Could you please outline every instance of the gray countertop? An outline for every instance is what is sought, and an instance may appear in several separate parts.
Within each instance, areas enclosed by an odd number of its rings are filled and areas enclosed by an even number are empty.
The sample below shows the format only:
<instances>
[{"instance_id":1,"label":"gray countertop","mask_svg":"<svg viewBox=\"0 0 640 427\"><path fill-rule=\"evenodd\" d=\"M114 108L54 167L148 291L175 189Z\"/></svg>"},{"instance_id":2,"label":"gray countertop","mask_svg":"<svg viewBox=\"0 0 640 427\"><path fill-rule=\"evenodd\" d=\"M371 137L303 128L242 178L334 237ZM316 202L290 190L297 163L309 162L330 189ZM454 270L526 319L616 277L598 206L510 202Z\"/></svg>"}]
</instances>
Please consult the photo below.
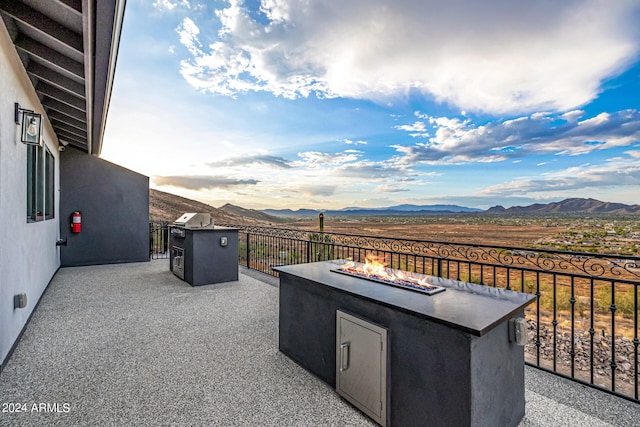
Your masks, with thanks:
<instances>
[{"instance_id":1,"label":"gray countertop","mask_svg":"<svg viewBox=\"0 0 640 427\"><path fill-rule=\"evenodd\" d=\"M477 336L482 336L504 321L520 311L537 299L534 295L435 277L429 279L431 284L444 287L446 291L431 295L422 294L417 292L330 271L340 266L339 260L322 262L277 267L273 268L281 274L296 276L354 295L392 307L441 323L460 329Z\"/></svg>"}]
</instances>

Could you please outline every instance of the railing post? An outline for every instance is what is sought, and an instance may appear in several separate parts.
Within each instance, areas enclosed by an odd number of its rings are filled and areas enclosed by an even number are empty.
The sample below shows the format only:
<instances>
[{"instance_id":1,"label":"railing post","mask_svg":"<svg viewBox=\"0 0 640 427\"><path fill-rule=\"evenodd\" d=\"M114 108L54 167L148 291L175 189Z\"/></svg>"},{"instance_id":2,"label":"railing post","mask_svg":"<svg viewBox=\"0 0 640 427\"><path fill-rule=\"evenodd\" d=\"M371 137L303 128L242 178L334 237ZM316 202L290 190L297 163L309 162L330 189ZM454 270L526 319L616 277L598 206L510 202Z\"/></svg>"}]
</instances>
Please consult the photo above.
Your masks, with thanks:
<instances>
[{"instance_id":1,"label":"railing post","mask_svg":"<svg viewBox=\"0 0 640 427\"><path fill-rule=\"evenodd\" d=\"M311 241L309 240L307 240L307 251L306 262L309 263L311 262Z\"/></svg>"},{"instance_id":2,"label":"railing post","mask_svg":"<svg viewBox=\"0 0 640 427\"><path fill-rule=\"evenodd\" d=\"M249 231L247 231L246 236L246 258L247 268L251 269L250 262L250 235Z\"/></svg>"},{"instance_id":3,"label":"railing post","mask_svg":"<svg viewBox=\"0 0 640 427\"><path fill-rule=\"evenodd\" d=\"M442 260L443 259L439 258L437 260L437 277L443 277L442 274Z\"/></svg>"},{"instance_id":4,"label":"railing post","mask_svg":"<svg viewBox=\"0 0 640 427\"><path fill-rule=\"evenodd\" d=\"M153 222L149 222L149 258L152 259L153 249Z\"/></svg>"}]
</instances>

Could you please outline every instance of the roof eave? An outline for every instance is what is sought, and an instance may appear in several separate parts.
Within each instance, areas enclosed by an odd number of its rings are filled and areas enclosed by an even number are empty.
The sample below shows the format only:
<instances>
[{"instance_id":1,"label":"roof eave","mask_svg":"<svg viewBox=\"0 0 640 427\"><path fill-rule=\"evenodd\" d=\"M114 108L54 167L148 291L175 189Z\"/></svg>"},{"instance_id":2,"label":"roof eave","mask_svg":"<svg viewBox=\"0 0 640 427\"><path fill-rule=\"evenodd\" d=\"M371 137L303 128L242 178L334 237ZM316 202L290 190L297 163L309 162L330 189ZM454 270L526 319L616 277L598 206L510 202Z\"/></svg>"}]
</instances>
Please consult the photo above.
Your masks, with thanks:
<instances>
[{"instance_id":1,"label":"roof eave","mask_svg":"<svg viewBox=\"0 0 640 427\"><path fill-rule=\"evenodd\" d=\"M83 6L87 6L88 14L83 17L83 22L85 34L85 68L87 100L91 108L87 109L87 119L89 124L88 135L88 154L100 155L102 146L115 70L125 8L126 0L116 0L111 2L88 0L83 0Z\"/></svg>"}]
</instances>

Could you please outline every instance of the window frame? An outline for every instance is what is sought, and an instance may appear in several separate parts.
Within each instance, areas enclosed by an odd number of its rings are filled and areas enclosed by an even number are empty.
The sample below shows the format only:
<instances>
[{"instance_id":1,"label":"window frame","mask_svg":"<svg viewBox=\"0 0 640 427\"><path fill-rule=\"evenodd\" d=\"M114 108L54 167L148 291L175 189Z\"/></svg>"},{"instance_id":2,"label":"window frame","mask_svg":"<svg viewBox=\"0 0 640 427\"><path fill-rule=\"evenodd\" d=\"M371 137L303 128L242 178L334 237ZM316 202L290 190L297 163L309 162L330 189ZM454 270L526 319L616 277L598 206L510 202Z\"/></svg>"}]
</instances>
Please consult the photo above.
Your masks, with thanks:
<instances>
[{"instance_id":1,"label":"window frame","mask_svg":"<svg viewBox=\"0 0 640 427\"><path fill-rule=\"evenodd\" d=\"M27 145L27 163L26 167L27 175L27 183L26 218L28 223L39 222L55 218L55 158L49 149L45 144L39 145Z\"/></svg>"}]
</instances>

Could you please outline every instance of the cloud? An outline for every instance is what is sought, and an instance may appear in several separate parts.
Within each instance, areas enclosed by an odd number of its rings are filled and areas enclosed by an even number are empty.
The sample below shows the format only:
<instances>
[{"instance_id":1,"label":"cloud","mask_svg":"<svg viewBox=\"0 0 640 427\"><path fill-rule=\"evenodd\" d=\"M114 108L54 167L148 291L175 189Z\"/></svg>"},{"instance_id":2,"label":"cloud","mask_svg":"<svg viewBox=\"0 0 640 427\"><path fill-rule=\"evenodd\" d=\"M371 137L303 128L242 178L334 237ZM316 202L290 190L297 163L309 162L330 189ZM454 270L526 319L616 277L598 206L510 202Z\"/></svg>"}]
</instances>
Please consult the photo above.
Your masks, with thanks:
<instances>
[{"instance_id":1,"label":"cloud","mask_svg":"<svg viewBox=\"0 0 640 427\"><path fill-rule=\"evenodd\" d=\"M346 178L355 178L365 180L373 181L386 179L416 176L417 174L409 168L402 165L397 165L392 162L384 161L380 162L364 161L360 161L355 163L345 164L338 167L331 173L336 176Z\"/></svg>"},{"instance_id":2,"label":"cloud","mask_svg":"<svg viewBox=\"0 0 640 427\"><path fill-rule=\"evenodd\" d=\"M583 165L541 175L537 177L526 178L488 187L481 192L483 196L498 197L520 196L538 192L540 193L573 190L579 190L618 186L640 186L640 150L626 151L626 157L618 157L609 159L606 163L597 165Z\"/></svg>"},{"instance_id":3,"label":"cloud","mask_svg":"<svg viewBox=\"0 0 640 427\"><path fill-rule=\"evenodd\" d=\"M338 186L334 185L306 185L298 190L309 197L322 196L330 196L334 195Z\"/></svg>"},{"instance_id":4,"label":"cloud","mask_svg":"<svg viewBox=\"0 0 640 427\"><path fill-rule=\"evenodd\" d=\"M297 167L302 167L314 169L327 166L334 166L354 161L358 159L361 154L355 153L350 150L350 152L336 153L306 152L301 152L297 154L302 160L294 162L291 164Z\"/></svg>"},{"instance_id":5,"label":"cloud","mask_svg":"<svg viewBox=\"0 0 640 427\"><path fill-rule=\"evenodd\" d=\"M367 143L367 141L363 141L361 140L357 141L353 141L348 139L344 139L343 142L348 145L366 145Z\"/></svg>"},{"instance_id":6,"label":"cloud","mask_svg":"<svg viewBox=\"0 0 640 427\"><path fill-rule=\"evenodd\" d=\"M202 46L198 38L200 30L193 20L187 17L182 22L180 26L176 30L179 36L179 40L182 45L186 47L189 52L193 55L201 55L202 51L201 50Z\"/></svg>"},{"instance_id":7,"label":"cloud","mask_svg":"<svg viewBox=\"0 0 640 427\"><path fill-rule=\"evenodd\" d=\"M178 6L183 6L190 9L190 3L186 0L175 1L167 0L157 0L151 5L157 9L161 11L171 11Z\"/></svg>"},{"instance_id":8,"label":"cloud","mask_svg":"<svg viewBox=\"0 0 640 427\"><path fill-rule=\"evenodd\" d=\"M400 187L396 185L392 184L384 184L386 185L381 185L377 187L374 191L376 192L374 193L392 193L407 192L411 190L405 187Z\"/></svg>"},{"instance_id":9,"label":"cloud","mask_svg":"<svg viewBox=\"0 0 640 427\"><path fill-rule=\"evenodd\" d=\"M422 116L433 127L434 136L424 141L409 146L401 145L392 145L401 154L396 158L399 162L409 165L418 163L449 164L477 162L496 162L511 159L516 159L535 154L580 155L595 151L631 145L640 141L640 112L636 110L623 110L617 112L600 114L594 117L580 120L586 114L582 111L573 111L558 115L550 113L537 113L513 119L489 122L482 125L474 124L468 119Z\"/></svg>"},{"instance_id":10,"label":"cloud","mask_svg":"<svg viewBox=\"0 0 640 427\"><path fill-rule=\"evenodd\" d=\"M220 161L207 163L206 165L213 168L222 167L230 167L256 165L279 168L277 169L288 169L292 167L291 162L283 158L269 155L263 155L258 154L254 155L247 155L230 158Z\"/></svg>"},{"instance_id":11,"label":"cloud","mask_svg":"<svg viewBox=\"0 0 640 427\"><path fill-rule=\"evenodd\" d=\"M185 79L196 88L227 96L260 90L291 99L315 94L319 97L347 97L383 101L393 97L405 97L409 91L417 91L462 110L495 113L572 110L593 100L600 91L601 82L624 71L640 50L640 40L637 19L640 8L638 2L587 0L516 2L508 0L477 1L473 0L435 1L396 0L392 3L384 0L352 0L348 2L310 2L299 0L263 0L258 10L251 10L241 0L228 0L228 7L215 11L221 27L216 37L200 42L206 48L192 49L197 38L180 38L192 54L182 62L181 72Z\"/></svg>"},{"instance_id":12,"label":"cloud","mask_svg":"<svg viewBox=\"0 0 640 427\"><path fill-rule=\"evenodd\" d=\"M243 186L256 185L259 181L252 179L237 179L220 176L199 176L191 175L189 176L157 176L153 177L154 184L160 186L170 186L193 190L222 189L226 189L234 187Z\"/></svg>"},{"instance_id":13,"label":"cloud","mask_svg":"<svg viewBox=\"0 0 640 427\"><path fill-rule=\"evenodd\" d=\"M409 132L409 135L413 137L428 137L429 133L426 130L426 126L424 122L420 121L417 121L410 125L400 125L394 126L395 129Z\"/></svg>"}]
</instances>

